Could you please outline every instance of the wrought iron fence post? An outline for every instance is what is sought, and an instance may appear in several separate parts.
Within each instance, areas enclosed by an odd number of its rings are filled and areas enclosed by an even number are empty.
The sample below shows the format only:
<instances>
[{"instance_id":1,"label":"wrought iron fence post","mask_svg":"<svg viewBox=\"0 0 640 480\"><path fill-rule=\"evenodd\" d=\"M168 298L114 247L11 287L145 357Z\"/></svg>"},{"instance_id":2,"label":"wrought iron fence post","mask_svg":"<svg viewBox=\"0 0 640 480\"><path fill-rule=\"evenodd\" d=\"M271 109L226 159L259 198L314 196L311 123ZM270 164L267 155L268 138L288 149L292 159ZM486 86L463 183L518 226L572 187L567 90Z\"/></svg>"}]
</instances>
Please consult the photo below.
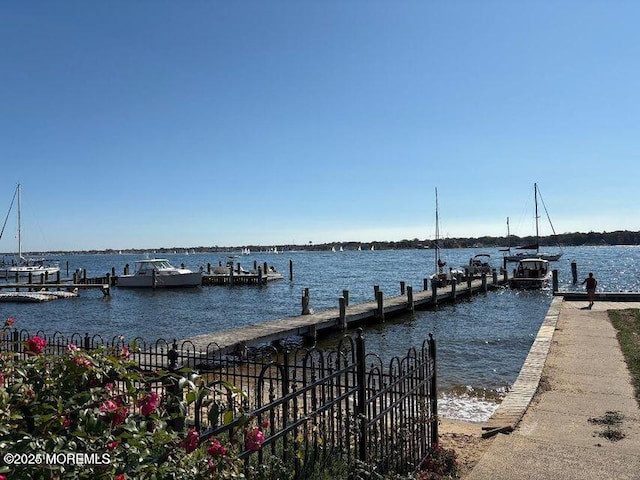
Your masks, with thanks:
<instances>
[{"instance_id":1,"label":"wrought iron fence post","mask_svg":"<svg viewBox=\"0 0 640 480\"><path fill-rule=\"evenodd\" d=\"M172 418L169 423L174 431L182 431L185 427L185 418L183 414L181 414L180 404L183 400L183 392L175 376L170 376L166 385L167 393L173 397L170 408L167 409ZM179 356L177 341L174 339L171 347L167 353L169 363L168 367L170 372L174 372L180 368L177 361Z\"/></svg>"},{"instance_id":2,"label":"wrought iron fence post","mask_svg":"<svg viewBox=\"0 0 640 480\"><path fill-rule=\"evenodd\" d=\"M85 333L84 342L84 349L86 350L90 350L90 337L88 333L89 332Z\"/></svg>"},{"instance_id":3,"label":"wrought iron fence post","mask_svg":"<svg viewBox=\"0 0 640 480\"><path fill-rule=\"evenodd\" d=\"M359 460L363 462L367 462L368 449L367 426L368 420L366 417L366 378L365 343L362 328L358 328L355 342L356 348L356 363L357 369L356 374L357 392L357 412L360 431L359 456Z\"/></svg>"},{"instance_id":4,"label":"wrought iron fence post","mask_svg":"<svg viewBox=\"0 0 640 480\"><path fill-rule=\"evenodd\" d=\"M431 431L431 447L437 444L439 439L438 428L438 412L437 389L437 379L436 356L436 343L433 337L433 334L429 333L428 347L429 361L432 367L430 382L430 392L431 426L430 433Z\"/></svg>"},{"instance_id":5,"label":"wrought iron fence post","mask_svg":"<svg viewBox=\"0 0 640 480\"><path fill-rule=\"evenodd\" d=\"M169 363L168 367L171 372L172 372L178 369L177 358L178 360L178 349L177 342L174 338L171 349L167 352Z\"/></svg>"},{"instance_id":6,"label":"wrought iron fence post","mask_svg":"<svg viewBox=\"0 0 640 480\"><path fill-rule=\"evenodd\" d=\"M16 352L20 352L19 333L16 329L13 333L13 351Z\"/></svg>"}]
</instances>

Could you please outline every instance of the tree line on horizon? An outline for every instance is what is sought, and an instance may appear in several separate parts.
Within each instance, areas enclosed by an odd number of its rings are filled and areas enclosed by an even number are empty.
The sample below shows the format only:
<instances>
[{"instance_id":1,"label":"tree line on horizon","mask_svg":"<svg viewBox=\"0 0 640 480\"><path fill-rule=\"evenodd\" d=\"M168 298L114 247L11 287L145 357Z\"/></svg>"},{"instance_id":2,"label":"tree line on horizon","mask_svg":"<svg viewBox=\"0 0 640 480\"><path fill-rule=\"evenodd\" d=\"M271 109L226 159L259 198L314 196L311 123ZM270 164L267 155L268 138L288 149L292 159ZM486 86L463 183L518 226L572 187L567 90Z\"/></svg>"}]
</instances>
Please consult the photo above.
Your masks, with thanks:
<instances>
[{"instance_id":1,"label":"tree line on horizon","mask_svg":"<svg viewBox=\"0 0 640 480\"><path fill-rule=\"evenodd\" d=\"M248 247L253 253L268 252L276 247L279 252L295 250L320 251L342 248L346 250L357 250L359 246L364 250L368 250L373 245L378 250L422 249L435 247L435 241L431 239L421 239L415 238L410 240L359 242L354 241L321 243L315 244L311 242L300 245L285 244L281 245L253 245L231 246L167 247L151 249L157 254L168 254L187 251L191 253L230 252L239 252ZM587 246L640 245L640 231L625 231L608 232L568 233L550 236L540 237L539 242L540 246ZM438 240L440 248L504 248L535 243L535 236L520 237L513 234L510 238L504 236L496 237L491 236L471 237L449 237ZM117 249L70 251L52 251L48 254L81 253L99 253L103 254L132 253L140 254L149 253L150 249L133 248L129 249ZM4 255L12 255L11 252Z\"/></svg>"}]
</instances>

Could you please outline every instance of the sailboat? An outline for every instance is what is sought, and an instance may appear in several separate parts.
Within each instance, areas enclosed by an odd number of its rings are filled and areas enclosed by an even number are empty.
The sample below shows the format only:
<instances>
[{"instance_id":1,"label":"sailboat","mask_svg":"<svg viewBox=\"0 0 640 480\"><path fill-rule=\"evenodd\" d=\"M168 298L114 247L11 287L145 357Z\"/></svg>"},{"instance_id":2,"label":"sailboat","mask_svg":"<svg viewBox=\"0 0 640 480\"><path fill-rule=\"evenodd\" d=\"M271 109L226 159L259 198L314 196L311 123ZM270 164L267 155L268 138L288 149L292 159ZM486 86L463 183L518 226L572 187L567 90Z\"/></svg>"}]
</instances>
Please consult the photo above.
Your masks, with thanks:
<instances>
[{"instance_id":1,"label":"sailboat","mask_svg":"<svg viewBox=\"0 0 640 480\"><path fill-rule=\"evenodd\" d=\"M554 235L556 235L556 233L539 191L537 183L534 183L535 224L536 225L535 240L533 244L515 247L518 250L527 250L527 252L522 252L514 254L510 253L511 246L504 250L505 251L510 252L504 256L505 261L517 262L525 258L535 258L550 261L555 261L560 259L563 253L561 247L559 252L555 253L546 253L540 252L539 235L538 196L541 200ZM507 227L509 230L509 220L507 217ZM510 244L510 233L508 233L509 241Z\"/></svg>"},{"instance_id":2,"label":"sailboat","mask_svg":"<svg viewBox=\"0 0 640 480\"><path fill-rule=\"evenodd\" d=\"M440 237L439 226L439 215L438 198L437 187L435 191L436 203L436 207L435 220L436 224L434 246L435 256L434 254L435 264L435 273L431 276L432 280L437 280L437 286L440 287L446 286L448 278L446 273L444 271L444 267L446 266L446 262L442 261L440 254L439 235Z\"/></svg>"},{"instance_id":3,"label":"sailboat","mask_svg":"<svg viewBox=\"0 0 640 480\"><path fill-rule=\"evenodd\" d=\"M49 264L43 259L39 259L27 258L22 255L22 242L21 219L21 184L18 184L3 226L2 232L0 232L1 237L12 207L17 195L18 205L17 212L18 228L17 232L18 246L17 259L13 261L10 265L5 265L0 271L1 274L7 277L14 277L17 275L20 277L26 277L30 275L35 276L43 274L48 275L53 275L60 271L59 264Z\"/></svg>"}]
</instances>

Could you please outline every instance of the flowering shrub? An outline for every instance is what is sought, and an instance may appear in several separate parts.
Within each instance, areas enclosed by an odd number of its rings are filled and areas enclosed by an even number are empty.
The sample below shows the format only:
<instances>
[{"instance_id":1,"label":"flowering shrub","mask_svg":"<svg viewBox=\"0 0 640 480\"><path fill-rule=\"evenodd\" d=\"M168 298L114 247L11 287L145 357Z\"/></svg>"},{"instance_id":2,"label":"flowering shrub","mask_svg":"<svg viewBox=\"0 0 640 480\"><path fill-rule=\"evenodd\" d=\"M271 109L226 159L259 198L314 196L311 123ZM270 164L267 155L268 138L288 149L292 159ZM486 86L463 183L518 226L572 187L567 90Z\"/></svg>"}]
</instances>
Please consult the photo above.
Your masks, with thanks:
<instances>
[{"instance_id":1,"label":"flowering shrub","mask_svg":"<svg viewBox=\"0 0 640 480\"><path fill-rule=\"evenodd\" d=\"M418 480L437 480L449 478L457 478L458 468L455 450L443 448L440 444L435 444L432 450L425 460L421 464L419 473L417 477Z\"/></svg>"},{"instance_id":2,"label":"flowering shrub","mask_svg":"<svg viewBox=\"0 0 640 480\"><path fill-rule=\"evenodd\" d=\"M266 438L259 428L237 432L246 442L231 439L213 438L201 445L198 431L173 429L174 422L199 395L198 377L187 369L176 372L155 372L153 376L144 377L135 364L129 360L129 348L116 348L85 351L71 344L62 355L44 354L46 343L41 337L32 337L22 345L29 357L22 359L10 351L0 353L0 477L44 479L55 478L127 479L150 478L209 479L244 478L243 463L237 456L245 448L258 451ZM80 454L91 457L93 461L81 464L65 463L34 465L7 464L1 461L5 453L33 455ZM2 335L15 321L6 320Z\"/></svg>"},{"instance_id":3,"label":"flowering shrub","mask_svg":"<svg viewBox=\"0 0 640 480\"><path fill-rule=\"evenodd\" d=\"M252 451L256 451L260 449L265 438L263 432L257 427L250 429L246 432L245 440L247 449Z\"/></svg>"}]
</instances>

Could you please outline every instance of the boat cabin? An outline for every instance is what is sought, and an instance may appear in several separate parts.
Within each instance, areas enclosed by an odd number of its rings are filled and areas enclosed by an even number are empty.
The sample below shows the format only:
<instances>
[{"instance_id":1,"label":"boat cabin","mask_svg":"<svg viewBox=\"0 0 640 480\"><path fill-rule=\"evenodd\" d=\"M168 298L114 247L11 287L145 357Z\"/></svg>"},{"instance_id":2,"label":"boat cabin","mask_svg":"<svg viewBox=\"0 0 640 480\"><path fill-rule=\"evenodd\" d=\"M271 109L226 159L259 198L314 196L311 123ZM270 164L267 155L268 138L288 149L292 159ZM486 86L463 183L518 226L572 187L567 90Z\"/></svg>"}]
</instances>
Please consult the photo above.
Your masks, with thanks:
<instances>
[{"instance_id":1,"label":"boat cabin","mask_svg":"<svg viewBox=\"0 0 640 480\"><path fill-rule=\"evenodd\" d=\"M524 259L520 261L515 272L515 278L544 278L549 273L549 266L548 261L538 258L530 258L528 259Z\"/></svg>"}]
</instances>

